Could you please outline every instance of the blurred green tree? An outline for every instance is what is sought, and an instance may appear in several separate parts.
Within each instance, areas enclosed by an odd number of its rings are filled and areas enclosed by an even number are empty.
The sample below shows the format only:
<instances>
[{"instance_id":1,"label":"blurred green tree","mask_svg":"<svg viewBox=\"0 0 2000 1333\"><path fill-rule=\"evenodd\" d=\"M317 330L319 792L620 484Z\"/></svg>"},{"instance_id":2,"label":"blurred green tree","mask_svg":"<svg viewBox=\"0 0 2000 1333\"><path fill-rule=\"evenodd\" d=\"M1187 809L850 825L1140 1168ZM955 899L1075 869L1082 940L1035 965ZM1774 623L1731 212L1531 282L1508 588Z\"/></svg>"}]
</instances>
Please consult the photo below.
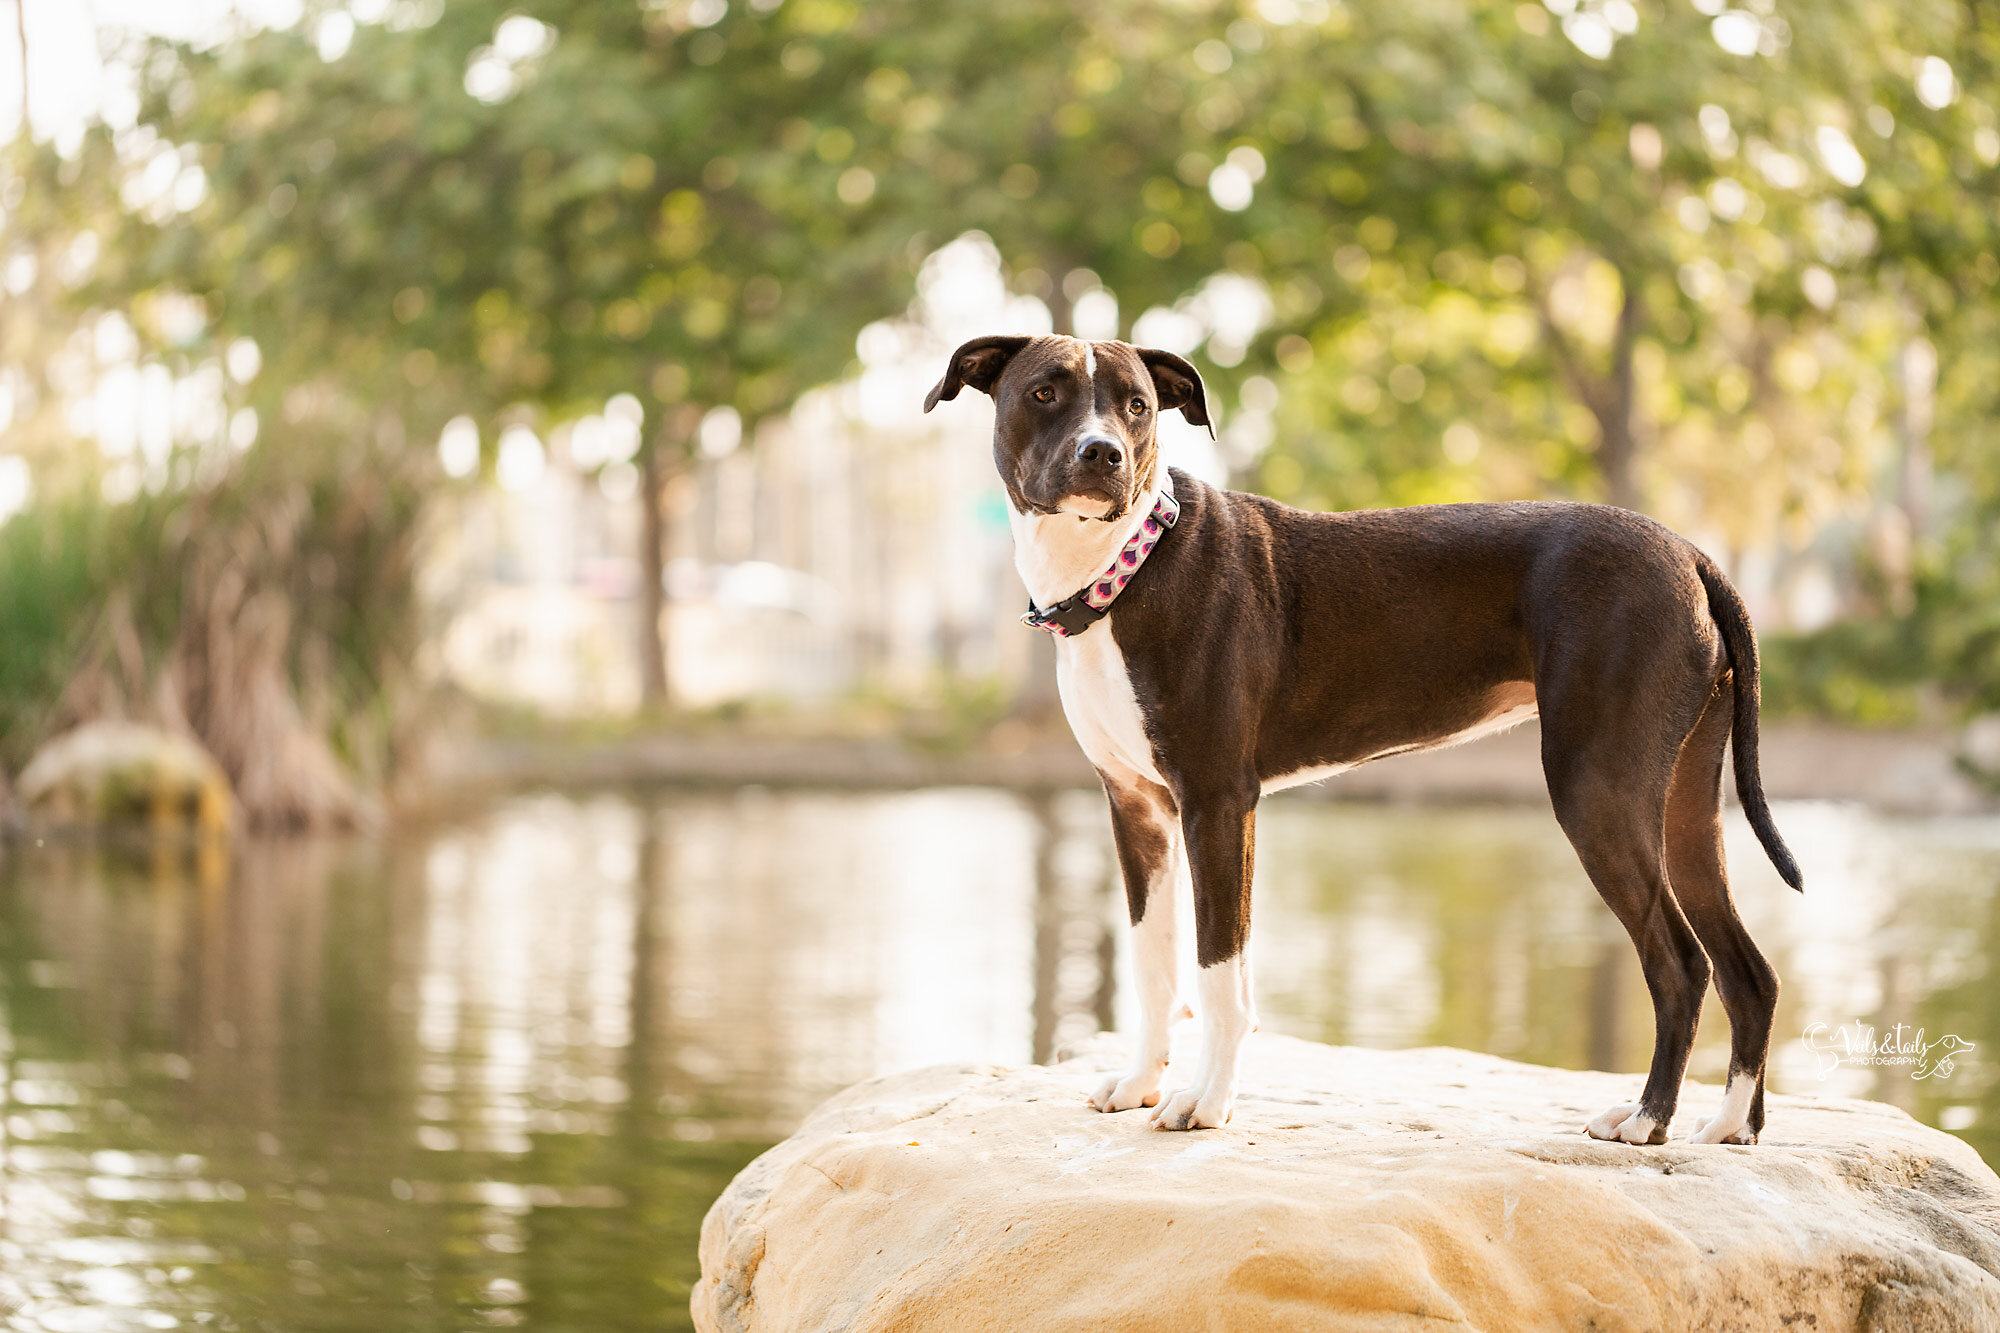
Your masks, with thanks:
<instances>
[{"instance_id":1,"label":"blurred green tree","mask_svg":"<svg viewBox=\"0 0 2000 1333\"><path fill-rule=\"evenodd\" d=\"M1992 304L1992 235L1991 108L1966 97L1954 108L1921 106L1912 75L1924 45L1952 55L1957 17L1941 10L1889 33L1879 6L1827 5L1797 27L1743 10L1719 16L1594 0L1579 4L1472 6L1447 12L1406 5L1343 6L1318 25L1232 26L1231 79L1263 117L1243 137L1272 163L1247 210L1269 282L1307 290L1253 351L1253 362L1290 375L1289 440L1261 470L1273 489L1338 503L1442 498L1475 490L1523 494L1555 483L1634 507L1663 504L1673 516L1720 514L1730 536L1824 514L1811 473L1869 485L1867 427L1828 430L1886 352L1884 295L1946 281L1954 290L1915 318ZM1729 511L1775 489L1778 507L1729 523ZM1701 503L1674 503L1693 484Z\"/></svg>"},{"instance_id":2,"label":"blurred green tree","mask_svg":"<svg viewBox=\"0 0 2000 1333\"><path fill-rule=\"evenodd\" d=\"M871 228L874 177L850 161L855 137L837 126L816 130L802 113L827 110L819 86L785 74L786 28L812 22L799 5L789 21L694 6L541 5L533 18L500 3L455 4L427 27L362 26L348 48L327 59L306 30L264 31L214 50L157 41L144 58L145 98L138 133L194 158L206 173L206 197L186 212L128 214L94 296L111 305L163 290L195 294L210 317L202 336L211 349L248 336L265 352L266 407L294 420L341 401L357 412L393 418L412 440L432 440L446 417L468 411L491 426L524 416L554 423L598 409L615 393L646 394L652 419L638 450L646 524L639 554L643 687L653 703L667 693L661 594L665 483L693 450L704 413L727 408L751 425L846 366L855 328L911 268L902 248ZM846 49L840 77L864 75L866 49Z\"/></svg>"}]
</instances>

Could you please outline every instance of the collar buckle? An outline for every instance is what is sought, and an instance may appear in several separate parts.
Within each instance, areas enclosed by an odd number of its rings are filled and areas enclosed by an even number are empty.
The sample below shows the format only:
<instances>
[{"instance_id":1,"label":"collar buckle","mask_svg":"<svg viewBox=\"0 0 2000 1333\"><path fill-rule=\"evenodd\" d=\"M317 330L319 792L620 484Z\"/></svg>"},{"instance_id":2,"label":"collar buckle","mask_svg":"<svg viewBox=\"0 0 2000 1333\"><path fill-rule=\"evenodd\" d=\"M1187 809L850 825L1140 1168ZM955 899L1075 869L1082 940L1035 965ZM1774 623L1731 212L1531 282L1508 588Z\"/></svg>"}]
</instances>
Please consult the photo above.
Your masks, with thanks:
<instances>
[{"instance_id":1,"label":"collar buckle","mask_svg":"<svg viewBox=\"0 0 2000 1333\"><path fill-rule=\"evenodd\" d=\"M1037 610L1031 601L1027 612L1020 617L1023 624L1052 633L1058 637L1071 637L1082 633L1107 615L1108 611L1093 606L1084 600L1084 593L1077 593L1045 610Z\"/></svg>"}]
</instances>

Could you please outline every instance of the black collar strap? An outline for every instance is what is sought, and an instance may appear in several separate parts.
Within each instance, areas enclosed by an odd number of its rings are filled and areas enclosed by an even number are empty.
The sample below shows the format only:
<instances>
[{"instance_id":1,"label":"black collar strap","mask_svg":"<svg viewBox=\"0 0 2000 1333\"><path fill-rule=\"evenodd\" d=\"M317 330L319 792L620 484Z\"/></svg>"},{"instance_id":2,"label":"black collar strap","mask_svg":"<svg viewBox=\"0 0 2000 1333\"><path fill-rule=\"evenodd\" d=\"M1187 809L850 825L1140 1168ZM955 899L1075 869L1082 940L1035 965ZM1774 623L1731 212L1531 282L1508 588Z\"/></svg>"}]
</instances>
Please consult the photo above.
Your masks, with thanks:
<instances>
[{"instance_id":1,"label":"black collar strap","mask_svg":"<svg viewBox=\"0 0 2000 1333\"><path fill-rule=\"evenodd\" d=\"M1107 615L1111 603L1150 554L1159 539L1176 524L1180 508L1173 496L1162 490L1148 516L1105 571L1094 581L1068 598L1044 610L1036 609L1031 599L1028 612L1021 617L1022 623L1065 638L1081 634Z\"/></svg>"}]
</instances>

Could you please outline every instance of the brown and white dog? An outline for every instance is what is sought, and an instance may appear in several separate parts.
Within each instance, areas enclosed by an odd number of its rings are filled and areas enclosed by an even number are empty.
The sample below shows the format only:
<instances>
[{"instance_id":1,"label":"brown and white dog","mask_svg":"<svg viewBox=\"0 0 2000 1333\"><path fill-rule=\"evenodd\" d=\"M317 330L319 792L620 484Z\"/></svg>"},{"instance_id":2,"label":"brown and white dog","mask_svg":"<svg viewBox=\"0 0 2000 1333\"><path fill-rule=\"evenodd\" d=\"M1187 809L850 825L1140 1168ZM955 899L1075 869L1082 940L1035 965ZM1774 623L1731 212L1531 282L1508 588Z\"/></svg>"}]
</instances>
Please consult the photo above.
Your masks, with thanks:
<instances>
[{"instance_id":1,"label":"brown and white dog","mask_svg":"<svg viewBox=\"0 0 2000 1333\"><path fill-rule=\"evenodd\" d=\"M1642 1095L1589 1121L1590 1135L1639 1145L1665 1141L1711 969L1732 1027L1731 1067L1721 1112L1695 1127L1692 1142L1754 1143L1764 1123L1764 1075L1779 981L1739 919L1725 875L1721 815L1724 748L1733 740L1737 786L1748 818L1781 876L1796 889L1801 875L1772 822L1757 767L1758 666L1753 630L1738 594L1703 552L1648 518L1619 508L1579 503L1464 504L1330 514L1303 512L1255 495L1219 491L1160 464L1155 416L1176 408L1198 426L1210 422L1200 375L1180 356L1115 342L1007 335L977 338L956 349L925 410L971 386L995 398L994 460L1011 502L1017 565L1033 601L1029 622L1058 633L1058 683L1065 714L1108 794L1134 936L1140 1018L1135 1065L1090 1098L1104 1112L1151 1106L1162 1128L1221 1127L1231 1116L1241 1041L1256 1026L1247 958L1255 812L1261 795L1390 755L1457 743L1541 716L1543 768L1556 815L1596 887L1635 942L1656 1013L1656 1047ZM1177 893L1184 866L1191 877L1202 1045L1192 1080L1161 1100L1177 991Z\"/></svg>"}]
</instances>

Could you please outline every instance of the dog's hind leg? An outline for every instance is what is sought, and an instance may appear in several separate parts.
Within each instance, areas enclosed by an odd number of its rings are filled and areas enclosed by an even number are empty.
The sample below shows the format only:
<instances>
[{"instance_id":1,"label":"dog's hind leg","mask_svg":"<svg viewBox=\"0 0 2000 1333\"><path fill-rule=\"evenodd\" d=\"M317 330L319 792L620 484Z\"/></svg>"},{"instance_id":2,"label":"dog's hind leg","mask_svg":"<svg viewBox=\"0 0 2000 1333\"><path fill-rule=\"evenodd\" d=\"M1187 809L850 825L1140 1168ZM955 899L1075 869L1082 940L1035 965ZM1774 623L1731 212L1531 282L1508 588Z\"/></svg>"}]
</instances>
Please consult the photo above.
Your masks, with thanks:
<instances>
[{"instance_id":1,"label":"dog's hind leg","mask_svg":"<svg viewBox=\"0 0 2000 1333\"><path fill-rule=\"evenodd\" d=\"M1241 1044L1256 1026L1247 949L1258 785L1251 778L1238 787L1179 794L1193 888L1198 971L1198 1015L1202 1030L1201 1053L1192 1083L1163 1101L1152 1118L1163 1129L1220 1128L1231 1118Z\"/></svg>"},{"instance_id":2,"label":"dog's hind leg","mask_svg":"<svg viewBox=\"0 0 2000 1333\"><path fill-rule=\"evenodd\" d=\"M1710 972L1707 958L1669 888L1664 851L1664 814L1675 749L1671 740L1655 746L1649 736L1660 720L1628 715L1603 728L1604 719L1588 719L1588 726L1544 712L1544 764L1557 817L1597 890L1625 928L1638 951L1655 1012L1655 1047L1648 1077L1638 1102L1612 1107L1587 1123L1591 1136L1637 1144L1663 1143L1676 1105Z\"/></svg>"},{"instance_id":3,"label":"dog's hind leg","mask_svg":"<svg viewBox=\"0 0 2000 1333\"><path fill-rule=\"evenodd\" d=\"M1157 1105L1160 1085L1169 1057L1170 1031L1176 1012L1179 935L1179 886L1184 860L1179 814L1167 789L1135 775L1103 775L1112 813L1114 838L1126 891L1139 1014L1132 1066L1126 1074L1109 1078L1089 1100L1099 1111L1112 1112Z\"/></svg>"},{"instance_id":4,"label":"dog's hind leg","mask_svg":"<svg viewBox=\"0 0 2000 1333\"><path fill-rule=\"evenodd\" d=\"M1670 789L1665 830L1668 872L1673 892L1713 965L1715 982L1731 1026L1731 1056L1727 1087L1720 1113L1695 1125L1690 1142L1754 1144L1764 1124L1764 1078L1779 988L1778 976L1749 935L1735 907L1726 876L1721 817L1723 752L1731 730L1734 704L1729 678L1725 676L1711 695L1700 721L1682 747Z\"/></svg>"}]
</instances>

